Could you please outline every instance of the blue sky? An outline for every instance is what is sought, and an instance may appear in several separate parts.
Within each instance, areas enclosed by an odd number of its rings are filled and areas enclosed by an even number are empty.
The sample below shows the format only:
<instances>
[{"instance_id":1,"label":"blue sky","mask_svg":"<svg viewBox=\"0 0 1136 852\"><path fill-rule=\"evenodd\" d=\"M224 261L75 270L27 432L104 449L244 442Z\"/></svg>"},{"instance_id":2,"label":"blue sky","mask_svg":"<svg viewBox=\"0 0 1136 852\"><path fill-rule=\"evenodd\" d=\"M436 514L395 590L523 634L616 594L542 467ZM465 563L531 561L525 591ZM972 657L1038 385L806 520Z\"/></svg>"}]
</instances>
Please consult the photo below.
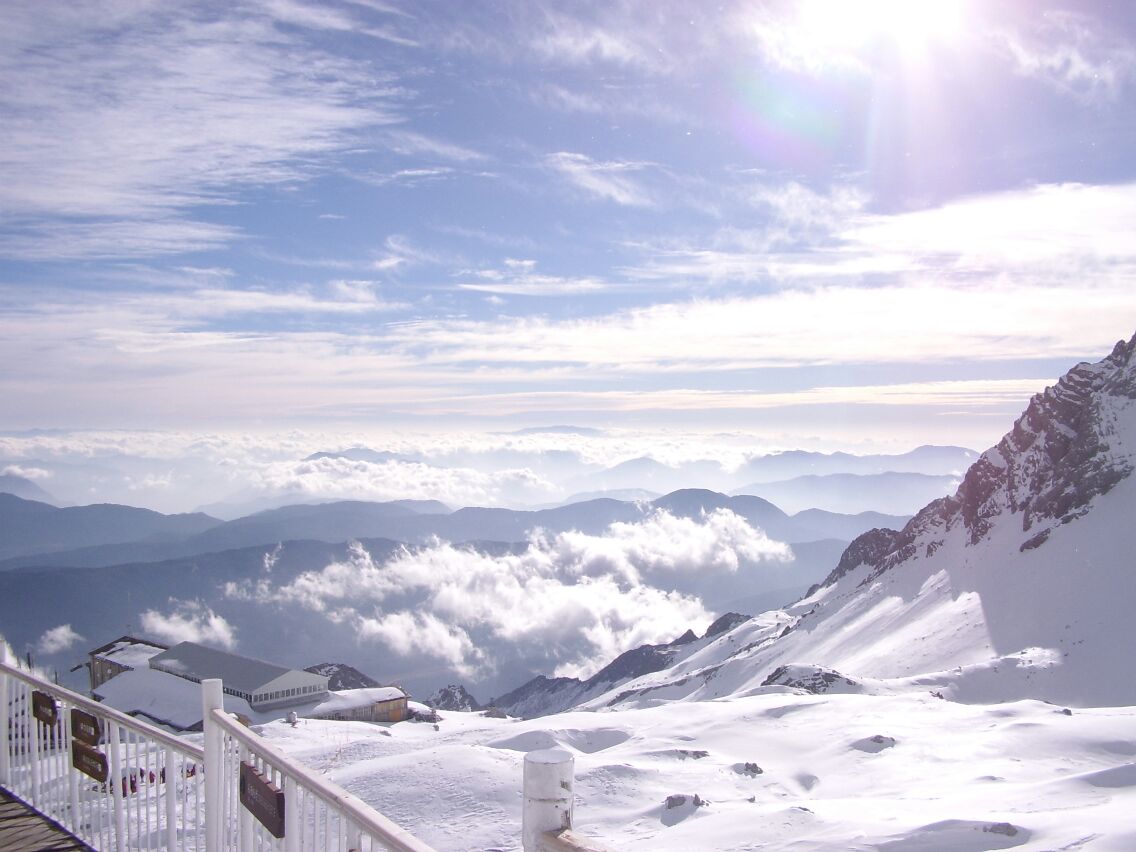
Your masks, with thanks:
<instances>
[{"instance_id":1,"label":"blue sky","mask_svg":"<svg viewBox=\"0 0 1136 852\"><path fill-rule=\"evenodd\" d=\"M903 441L991 444L1030 397L1078 360L1099 358L1136 328L1136 156L1136 7L1128 3L975 2L759 2L441 3L427 2L23 3L5 3L0 39L0 391L5 401L0 429L507 428L559 423L604 427L730 428L783 436L806 434L851 447L885 433Z\"/></svg>"}]
</instances>

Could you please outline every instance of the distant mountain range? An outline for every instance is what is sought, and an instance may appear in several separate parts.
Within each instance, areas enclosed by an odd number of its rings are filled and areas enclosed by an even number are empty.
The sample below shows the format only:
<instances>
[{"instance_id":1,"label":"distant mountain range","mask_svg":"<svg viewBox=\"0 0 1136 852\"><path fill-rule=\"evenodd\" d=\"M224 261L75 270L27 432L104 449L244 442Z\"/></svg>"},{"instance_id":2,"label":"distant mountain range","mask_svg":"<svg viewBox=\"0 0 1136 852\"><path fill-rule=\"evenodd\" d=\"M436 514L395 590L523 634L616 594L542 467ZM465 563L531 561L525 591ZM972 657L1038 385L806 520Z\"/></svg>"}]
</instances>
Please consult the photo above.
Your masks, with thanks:
<instances>
[{"instance_id":1,"label":"distant mountain range","mask_svg":"<svg viewBox=\"0 0 1136 852\"><path fill-rule=\"evenodd\" d=\"M32 480L10 473L2 473L0 477L0 494L7 494L26 499L55 505L57 502L56 498Z\"/></svg>"},{"instance_id":2,"label":"distant mountain range","mask_svg":"<svg viewBox=\"0 0 1136 852\"><path fill-rule=\"evenodd\" d=\"M751 496L729 496L708 491L687 489L644 503L597 499L552 509L532 511L469 507L453 511L437 501L406 500L381 503L350 501L284 507L225 522L201 514L168 516L123 506L92 506L61 509L0 494L0 531L13 530L0 543L0 570L38 566L94 567L132 562L151 562L294 540L315 540L333 543L362 538L384 538L421 545L436 538L456 543L479 541L523 542L531 531L601 533L613 523L639 521L660 508L682 517L697 517L703 512L726 507L777 540L793 543L829 539L847 540L872 527L901 524L905 517L866 512L851 516L817 510L792 517L767 501Z\"/></svg>"},{"instance_id":3,"label":"distant mountain range","mask_svg":"<svg viewBox=\"0 0 1136 852\"><path fill-rule=\"evenodd\" d=\"M699 460L672 466L648 457L636 458L600 471L596 471L568 480L565 486L573 492L586 493L639 489L663 493L683 488L698 487L730 493L746 493L767 496L771 493L759 487L772 482L784 486L787 482L807 477L797 490L801 501L785 509L820 507L843 511L897 511L894 498L889 505L873 502L874 497L887 496L886 490L866 491L859 503L844 502L839 509L827 501L826 482L814 478L842 474L869 476L888 474L906 474L958 478L977 457L977 453L966 448L945 446L921 446L907 453L858 455L837 452L829 454L804 451L790 451L752 457L735 470L727 470L717 461ZM898 508L899 514L908 514L938 494L934 493L927 497L911 493L912 504Z\"/></svg>"},{"instance_id":4,"label":"distant mountain range","mask_svg":"<svg viewBox=\"0 0 1136 852\"><path fill-rule=\"evenodd\" d=\"M871 508L894 514L906 514L913 506L919 506L952 492L959 484L960 476L894 472L865 474L837 473L800 476L792 479L765 483L752 483L740 489L735 493L761 496L790 512L797 512L813 508L845 513L858 513Z\"/></svg>"},{"instance_id":5,"label":"distant mountain range","mask_svg":"<svg viewBox=\"0 0 1136 852\"><path fill-rule=\"evenodd\" d=\"M126 542L173 543L203 532L220 524L218 520L202 514L166 515L149 510L111 504L58 508L45 503L27 500L0 492L0 559L32 554L43 554L83 547L88 547Z\"/></svg>"}]
</instances>

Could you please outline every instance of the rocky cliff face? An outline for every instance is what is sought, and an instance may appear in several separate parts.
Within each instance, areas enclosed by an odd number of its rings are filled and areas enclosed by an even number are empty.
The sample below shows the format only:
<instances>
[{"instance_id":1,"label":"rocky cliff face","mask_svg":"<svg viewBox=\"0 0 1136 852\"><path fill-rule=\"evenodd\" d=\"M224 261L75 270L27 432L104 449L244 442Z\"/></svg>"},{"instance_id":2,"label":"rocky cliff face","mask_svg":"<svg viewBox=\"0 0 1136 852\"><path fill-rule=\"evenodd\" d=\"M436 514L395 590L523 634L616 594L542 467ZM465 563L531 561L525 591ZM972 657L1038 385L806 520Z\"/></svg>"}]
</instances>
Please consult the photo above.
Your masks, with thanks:
<instances>
[{"instance_id":1,"label":"rocky cliff face","mask_svg":"<svg viewBox=\"0 0 1136 852\"><path fill-rule=\"evenodd\" d=\"M972 546L985 537L997 519L1017 515L1022 530L1021 551L1039 547L1055 527L1084 515L1094 498L1106 493L1133 471L1134 447L1125 447L1119 421L1136 409L1136 335L1131 340L1118 342L1110 355L1096 364L1080 363L1054 385L1034 397L1008 434L969 468L956 494L930 503L900 531L876 529L855 538L822 586L829 585L863 564L873 568L868 581L922 551L929 557L951 531L962 526Z\"/></svg>"},{"instance_id":2,"label":"rocky cliff face","mask_svg":"<svg viewBox=\"0 0 1136 852\"><path fill-rule=\"evenodd\" d=\"M460 684L451 684L438 690L425 701L427 705L438 710L449 711L462 711L469 712L483 709L481 704Z\"/></svg>"},{"instance_id":3,"label":"rocky cliff face","mask_svg":"<svg viewBox=\"0 0 1136 852\"><path fill-rule=\"evenodd\" d=\"M563 711L629 680L668 668L685 648L700 640L692 630L688 630L669 644L645 645L626 651L585 681L574 678L537 676L520 687L496 699L493 704L511 715L530 718ZM719 617L707 630L702 639L710 639L731 629L748 620L750 616L731 612Z\"/></svg>"},{"instance_id":4,"label":"rocky cliff face","mask_svg":"<svg viewBox=\"0 0 1136 852\"><path fill-rule=\"evenodd\" d=\"M349 665L344 663L322 663L305 669L305 671L329 677L328 689L333 691L376 687L380 686L379 682Z\"/></svg>"}]
</instances>

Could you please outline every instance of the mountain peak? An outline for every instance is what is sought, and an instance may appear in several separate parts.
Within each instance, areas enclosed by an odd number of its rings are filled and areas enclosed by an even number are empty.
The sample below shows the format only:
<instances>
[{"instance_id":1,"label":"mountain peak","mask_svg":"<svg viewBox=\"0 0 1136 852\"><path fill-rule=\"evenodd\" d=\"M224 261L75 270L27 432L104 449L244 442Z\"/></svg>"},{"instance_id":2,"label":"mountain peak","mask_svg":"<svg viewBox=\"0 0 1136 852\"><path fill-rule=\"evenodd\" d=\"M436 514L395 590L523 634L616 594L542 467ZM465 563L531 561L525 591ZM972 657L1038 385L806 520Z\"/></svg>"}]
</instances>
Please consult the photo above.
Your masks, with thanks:
<instances>
[{"instance_id":1,"label":"mountain peak","mask_svg":"<svg viewBox=\"0 0 1136 852\"><path fill-rule=\"evenodd\" d=\"M1012 428L997 445L984 452L967 471L955 495L932 502L913 517L901 531L874 529L853 541L823 585L829 585L862 564L873 566L872 577L911 557L922 548L929 556L951 530L963 526L969 544L974 545L987 536L1001 517L1020 516L1022 551L1042 545L1054 528L1084 515L1093 499L1108 492L1136 468L1136 334L1130 341L1119 341L1107 357L1096 363L1081 362L1066 373L1056 384L1035 395Z\"/></svg>"}]
</instances>

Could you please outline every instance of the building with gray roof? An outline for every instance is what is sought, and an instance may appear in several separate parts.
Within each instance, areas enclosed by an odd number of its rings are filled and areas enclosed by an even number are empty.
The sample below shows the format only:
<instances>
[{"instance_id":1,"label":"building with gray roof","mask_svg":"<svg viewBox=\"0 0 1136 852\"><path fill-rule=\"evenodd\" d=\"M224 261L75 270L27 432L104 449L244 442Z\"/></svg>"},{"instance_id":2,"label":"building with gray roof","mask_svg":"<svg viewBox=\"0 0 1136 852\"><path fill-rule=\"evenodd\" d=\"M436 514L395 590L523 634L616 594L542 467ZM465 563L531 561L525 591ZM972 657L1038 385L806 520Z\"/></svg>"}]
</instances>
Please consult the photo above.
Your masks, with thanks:
<instances>
[{"instance_id":1,"label":"building with gray roof","mask_svg":"<svg viewBox=\"0 0 1136 852\"><path fill-rule=\"evenodd\" d=\"M150 658L148 667L197 683L205 679L218 678L222 680L224 692L244 699L253 709L258 711L308 703L326 698L328 694L328 677L227 652L188 641L178 644Z\"/></svg>"}]
</instances>

